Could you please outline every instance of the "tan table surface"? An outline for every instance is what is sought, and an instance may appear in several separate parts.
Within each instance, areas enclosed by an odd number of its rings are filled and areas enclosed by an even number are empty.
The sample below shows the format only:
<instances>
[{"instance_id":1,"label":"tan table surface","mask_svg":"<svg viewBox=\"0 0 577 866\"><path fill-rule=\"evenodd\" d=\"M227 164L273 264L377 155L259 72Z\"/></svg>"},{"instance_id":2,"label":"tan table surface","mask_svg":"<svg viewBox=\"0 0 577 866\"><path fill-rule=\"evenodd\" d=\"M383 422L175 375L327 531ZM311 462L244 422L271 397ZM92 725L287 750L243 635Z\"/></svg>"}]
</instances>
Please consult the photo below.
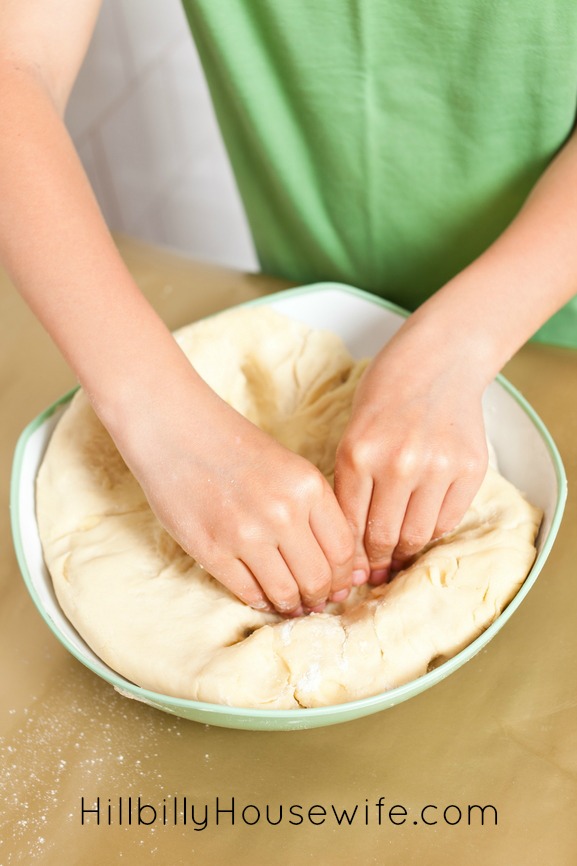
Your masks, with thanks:
<instances>
[{"instance_id":1,"label":"tan table surface","mask_svg":"<svg viewBox=\"0 0 577 866\"><path fill-rule=\"evenodd\" d=\"M0 515L0 864L95 864L242 864L351 863L417 866L566 866L577 863L577 582L577 500L571 488L577 485L577 352L530 344L504 370L538 411L560 446L569 478L570 498L558 539L537 584L502 632L478 656L442 683L408 702L356 722L302 732L242 732L183 721L124 698L71 657L44 624L27 593L12 549L8 509L9 474L16 438L27 423L74 384L74 377L8 282L0 274L0 468L2 505ZM172 328L209 313L284 286L277 281L206 266L122 237L118 245L139 284ZM129 797L169 810L166 825L126 825ZM173 797L182 805L184 796L200 822L207 806L209 822L205 830L171 822ZM81 823L81 799L91 809L101 797L101 822ZM398 803L409 811L404 823L391 823L387 810ZM459 823L443 823L444 808L454 803L464 816ZM336 823L332 809L352 811L358 806L352 825ZM494 805L498 818L488 809L481 827L479 810L467 811L470 804ZM316 804L327 810L325 821L319 808L299 825L297 816ZM215 822L216 797L223 810L235 806L234 826L227 811ZM429 803L425 818L439 821L430 827L420 819L420 810ZM125 818L119 826L118 799L123 798ZM384 797L380 827L375 803ZM446 811L448 822L457 822L456 808Z\"/></svg>"}]
</instances>

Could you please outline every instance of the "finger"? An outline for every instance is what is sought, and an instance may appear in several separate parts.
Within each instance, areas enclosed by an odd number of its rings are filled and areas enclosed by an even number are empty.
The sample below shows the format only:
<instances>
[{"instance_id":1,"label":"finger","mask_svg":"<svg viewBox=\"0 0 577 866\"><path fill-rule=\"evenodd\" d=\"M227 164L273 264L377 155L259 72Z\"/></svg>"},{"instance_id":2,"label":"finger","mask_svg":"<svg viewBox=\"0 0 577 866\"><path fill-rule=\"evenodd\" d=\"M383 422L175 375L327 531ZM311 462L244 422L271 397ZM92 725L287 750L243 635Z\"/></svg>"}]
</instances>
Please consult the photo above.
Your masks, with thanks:
<instances>
[{"instance_id":1,"label":"finger","mask_svg":"<svg viewBox=\"0 0 577 866\"><path fill-rule=\"evenodd\" d=\"M308 533L311 538L305 543L302 537L293 537L292 542L283 543L279 550L298 587L303 606L311 610L325 604L331 591L332 579L332 570L326 557L309 527Z\"/></svg>"},{"instance_id":2,"label":"finger","mask_svg":"<svg viewBox=\"0 0 577 866\"><path fill-rule=\"evenodd\" d=\"M480 480L457 480L449 486L439 512L434 530L434 537L438 538L452 530L461 522L475 495L480 485Z\"/></svg>"},{"instance_id":3,"label":"finger","mask_svg":"<svg viewBox=\"0 0 577 866\"><path fill-rule=\"evenodd\" d=\"M354 541L354 553L352 565L352 584L358 585L366 582L369 575L370 567L364 544L364 539L370 504L373 491L373 480L371 476L359 469L355 471L349 458L344 457L340 458L338 453L335 471L335 492L336 498L352 532Z\"/></svg>"},{"instance_id":4,"label":"finger","mask_svg":"<svg viewBox=\"0 0 577 866\"><path fill-rule=\"evenodd\" d=\"M403 482L379 483L375 484L370 506L364 540L371 571L370 583L375 584L383 583L387 579L391 564L392 555L398 541L411 491Z\"/></svg>"},{"instance_id":5,"label":"finger","mask_svg":"<svg viewBox=\"0 0 577 866\"><path fill-rule=\"evenodd\" d=\"M320 550L329 568L329 584L328 595L332 600L343 601L350 589L353 577L353 565L355 554L355 541L351 527L342 511L332 490L327 484L326 494L322 500L312 508L309 517L310 527ZM334 599L335 594L339 597Z\"/></svg>"},{"instance_id":6,"label":"finger","mask_svg":"<svg viewBox=\"0 0 577 866\"><path fill-rule=\"evenodd\" d=\"M434 536L439 515L447 490L447 483L438 483L422 484L417 490L413 491L408 503L399 535L399 539L392 556L392 565L394 569L399 569L409 559L420 551Z\"/></svg>"},{"instance_id":7,"label":"finger","mask_svg":"<svg viewBox=\"0 0 577 866\"><path fill-rule=\"evenodd\" d=\"M243 562L254 576L268 600L278 612L285 615L296 612L302 613L301 597L299 587L294 576L278 548L268 545L260 545L251 552L250 560Z\"/></svg>"},{"instance_id":8,"label":"finger","mask_svg":"<svg viewBox=\"0 0 577 866\"><path fill-rule=\"evenodd\" d=\"M245 604L259 611L271 611L275 608L270 602L251 570L241 561L237 559L232 559L223 564L213 568L208 566L207 570L225 587Z\"/></svg>"}]
</instances>

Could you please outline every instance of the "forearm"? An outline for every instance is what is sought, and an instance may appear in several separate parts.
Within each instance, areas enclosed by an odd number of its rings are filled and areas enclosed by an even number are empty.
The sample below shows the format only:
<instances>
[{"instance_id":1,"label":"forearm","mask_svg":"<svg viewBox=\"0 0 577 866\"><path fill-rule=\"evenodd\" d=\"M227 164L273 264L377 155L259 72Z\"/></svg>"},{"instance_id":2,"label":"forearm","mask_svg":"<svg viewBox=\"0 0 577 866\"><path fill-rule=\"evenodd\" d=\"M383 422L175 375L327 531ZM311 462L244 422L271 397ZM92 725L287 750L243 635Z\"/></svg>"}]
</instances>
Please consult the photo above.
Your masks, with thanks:
<instances>
[{"instance_id":1,"label":"forearm","mask_svg":"<svg viewBox=\"0 0 577 866\"><path fill-rule=\"evenodd\" d=\"M195 375L162 322L139 291L114 246L81 165L41 75L4 64L0 70L0 110L4 119L0 147L0 251L5 265L22 294L67 359L99 410L112 425L121 423L115 416L125 411L128 398L135 404L139 396L164 393L169 369L172 378L180 376L193 383Z\"/></svg>"},{"instance_id":2,"label":"forearm","mask_svg":"<svg viewBox=\"0 0 577 866\"><path fill-rule=\"evenodd\" d=\"M442 354L453 354L452 361L463 364L469 372L474 365L485 381L489 382L521 345L555 312L577 292L577 139L574 135L540 179L520 212L503 234L477 259L442 288L413 314L404 329L408 335L414 328L414 336L424 345L437 346Z\"/></svg>"},{"instance_id":3,"label":"forearm","mask_svg":"<svg viewBox=\"0 0 577 866\"><path fill-rule=\"evenodd\" d=\"M13 280L72 366L94 406L141 485L155 514L179 544L242 600L263 609L302 613L303 605L320 610L329 597L345 598L351 579L351 533L330 486L312 464L283 447L221 400L201 379L132 280L112 242L77 157L53 103L52 92L37 74L8 67L0 61L0 111L7 121L0 140L0 251Z\"/></svg>"},{"instance_id":4,"label":"forearm","mask_svg":"<svg viewBox=\"0 0 577 866\"><path fill-rule=\"evenodd\" d=\"M486 471L487 453L481 407L484 388L511 356L577 289L577 140L571 140L542 177L516 219L486 252L449 282L412 314L371 364L357 390L353 413L338 450L335 477L336 496L354 532L356 551L353 568L363 570L376 585L432 539L456 527L479 488Z\"/></svg>"}]
</instances>

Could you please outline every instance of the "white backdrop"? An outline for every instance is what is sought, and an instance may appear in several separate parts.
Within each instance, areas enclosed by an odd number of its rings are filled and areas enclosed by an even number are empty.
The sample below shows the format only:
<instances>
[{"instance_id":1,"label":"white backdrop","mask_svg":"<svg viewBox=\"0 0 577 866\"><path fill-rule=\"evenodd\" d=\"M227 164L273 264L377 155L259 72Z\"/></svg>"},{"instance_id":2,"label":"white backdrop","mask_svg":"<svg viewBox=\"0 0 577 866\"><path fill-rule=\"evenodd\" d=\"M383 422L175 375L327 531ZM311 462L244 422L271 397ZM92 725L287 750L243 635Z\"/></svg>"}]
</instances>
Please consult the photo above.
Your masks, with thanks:
<instances>
[{"instance_id":1,"label":"white backdrop","mask_svg":"<svg viewBox=\"0 0 577 866\"><path fill-rule=\"evenodd\" d=\"M254 270L256 261L241 204L215 120L200 64L179 0L104 0L92 43L73 92L66 116L67 125L92 183L109 227L175 248L200 258Z\"/></svg>"}]
</instances>

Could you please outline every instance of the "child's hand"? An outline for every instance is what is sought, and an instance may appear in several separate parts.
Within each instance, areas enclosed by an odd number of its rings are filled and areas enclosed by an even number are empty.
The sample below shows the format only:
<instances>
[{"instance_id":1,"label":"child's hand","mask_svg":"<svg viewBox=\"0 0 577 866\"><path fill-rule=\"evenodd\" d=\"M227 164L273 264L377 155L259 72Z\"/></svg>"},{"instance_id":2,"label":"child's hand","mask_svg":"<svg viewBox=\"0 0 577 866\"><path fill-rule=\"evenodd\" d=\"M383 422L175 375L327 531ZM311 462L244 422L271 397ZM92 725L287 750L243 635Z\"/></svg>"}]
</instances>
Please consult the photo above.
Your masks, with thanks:
<instances>
[{"instance_id":1,"label":"child's hand","mask_svg":"<svg viewBox=\"0 0 577 866\"><path fill-rule=\"evenodd\" d=\"M352 533L329 484L312 464L277 443L202 385L200 390L182 389L177 399L164 400L161 425L155 413L139 420L137 441L125 431L121 449L144 490L155 513L166 529L192 557L243 601L257 609L274 608L283 614L295 614L321 606L331 597L344 598L351 583L351 568L354 549Z\"/></svg>"},{"instance_id":2,"label":"child's hand","mask_svg":"<svg viewBox=\"0 0 577 866\"><path fill-rule=\"evenodd\" d=\"M418 331L405 325L375 359L366 372L356 392L352 416L338 449L335 477L335 489L338 500L354 532L356 545L353 570L363 570L375 585L386 580L391 568L397 569L428 542L455 527L463 516L483 479L487 464L487 451L481 405L484 384L469 364L457 363L452 351L438 339L430 345L423 344Z\"/></svg>"}]
</instances>

